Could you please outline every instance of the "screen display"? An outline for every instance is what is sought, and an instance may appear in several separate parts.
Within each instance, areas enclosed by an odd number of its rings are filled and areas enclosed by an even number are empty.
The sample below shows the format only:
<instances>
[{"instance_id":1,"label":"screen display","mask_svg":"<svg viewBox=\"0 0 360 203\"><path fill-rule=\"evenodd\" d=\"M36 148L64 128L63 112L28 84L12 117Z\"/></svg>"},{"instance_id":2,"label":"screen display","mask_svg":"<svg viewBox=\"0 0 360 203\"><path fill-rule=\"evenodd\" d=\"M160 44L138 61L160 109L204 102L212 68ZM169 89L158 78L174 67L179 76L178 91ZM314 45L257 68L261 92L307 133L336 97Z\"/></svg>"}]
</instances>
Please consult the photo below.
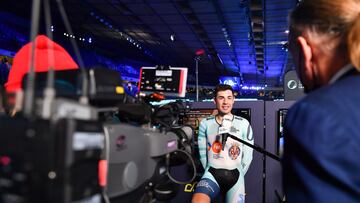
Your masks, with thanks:
<instances>
[{"instance_id":1,"label":"screen display","mask_svg":"<svg viewBox=\"0 0 360 203\"><path fill-rule=\"evenodd\" d=\"M240 89L241 82L240 81L240 77L223 76L220 76L219 79L219 83L222 84L230 85L233 89L235 91L239 91Z\"/></svg>"},{"instance_id":2,"label":"screen display","mask_svg":"<svg viewBox=\"0 0 360 203\"><path fill-rule=\"evenodd\" d=\"M277 149L276 151L277 155L282 156L283 152L284 140L284 129L285 119L288 109L279 109L277 119L277 134L276 139L277 145Z\"/></svg>"},{"instance_id":3,"label":"screen display","mask_svg":"<svg viewBox=\"0 0 360 203\"><path fill-rule=\"evenodd\" d=\"M140 75L139 90L144 93L149 93L160 92L168 96L173 96L184 97L186 90L187 72L187 68L170 67L169 69L161 69L154 67L142 67L140 71Z\"/></svg>"},{"instance_id":4,"label":"screen display","mask_svg":"<svg viewBox=\"0 0 360 203\"><path fill-rule=\"evenodd\" d=\"M192 126L195 131L194 136L195 136L195 140L197 140L197 137L200 123L202 120L203 119L210 116L211 115L215 115L217 114L217 110L215 109L192 109L184 115L179 118L179 124Z\"/></svg>"}]
</instances>

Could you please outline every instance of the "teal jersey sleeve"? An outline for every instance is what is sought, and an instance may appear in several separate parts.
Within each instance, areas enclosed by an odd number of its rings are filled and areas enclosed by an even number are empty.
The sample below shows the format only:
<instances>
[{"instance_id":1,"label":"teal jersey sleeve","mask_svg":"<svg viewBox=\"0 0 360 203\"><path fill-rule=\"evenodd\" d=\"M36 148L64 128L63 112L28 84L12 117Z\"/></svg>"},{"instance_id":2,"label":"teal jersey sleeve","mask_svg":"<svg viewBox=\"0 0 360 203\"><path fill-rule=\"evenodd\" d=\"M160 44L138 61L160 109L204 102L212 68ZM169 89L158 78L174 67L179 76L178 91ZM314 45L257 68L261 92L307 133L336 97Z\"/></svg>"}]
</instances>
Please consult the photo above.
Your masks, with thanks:
<instances>
[{"instance_id":1,"label":"teal jersey sleeve","mask_svg":"<svg viewBox=\"0 0 360 203\"><path fill-rule=\"evenodd\" d=\"M244 176L247 171L251 163L253 156L253 149L250 147L244 145L243 154L242 165L241 163ZM249 123L247 121L247 129L243 134L243 140L253 145L254 144L254 140L253 133L252 129Z\"/></svg>"},{"instance_id":2,"label":"teal jersey sleeve","mask_svg":"<svg viewBox=\"0 0 360 203\"><path fill-rule=\"evenodd\" d=\"M202 165L205 170L207 163L207 147L206 130L206 119L203 119L200 124L199 126L198 137L198 144L200 159Z\"/></svg>"}]
</instances>

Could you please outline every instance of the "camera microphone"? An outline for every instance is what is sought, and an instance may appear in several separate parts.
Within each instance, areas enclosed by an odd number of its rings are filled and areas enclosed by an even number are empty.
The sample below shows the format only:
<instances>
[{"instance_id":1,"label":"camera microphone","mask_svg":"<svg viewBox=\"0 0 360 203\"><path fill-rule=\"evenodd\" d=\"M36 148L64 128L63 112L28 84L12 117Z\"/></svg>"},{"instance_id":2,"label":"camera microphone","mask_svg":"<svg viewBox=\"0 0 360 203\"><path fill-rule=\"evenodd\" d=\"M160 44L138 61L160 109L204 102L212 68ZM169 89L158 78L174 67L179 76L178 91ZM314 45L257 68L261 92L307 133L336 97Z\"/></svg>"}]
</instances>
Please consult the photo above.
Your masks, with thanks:
<instances>
[{"instance_id":1,"label":"camera microphone","mask_svg":"<svg viewBox=\"0 0 360 203\"><path fill-rule=\"evenodd\" d=\"M232 116L230 115L224 115L223 117L221 126L219 128L219 134L223 135L222 136L222 150L224 150L225 145L230 132L231 127L232 123Z\"/></svg>"},{"instance_id":2,"label":"camera microphone","mask_svg":"<svg viewBox=\"0 0 360 203\"><path fill-rule=\"evenodd\" d=\"M227 139L229 135L228 133L224 133L226 134L222 134L222 151L224 151L224 149Z\"/></svg>"}]
</instances>

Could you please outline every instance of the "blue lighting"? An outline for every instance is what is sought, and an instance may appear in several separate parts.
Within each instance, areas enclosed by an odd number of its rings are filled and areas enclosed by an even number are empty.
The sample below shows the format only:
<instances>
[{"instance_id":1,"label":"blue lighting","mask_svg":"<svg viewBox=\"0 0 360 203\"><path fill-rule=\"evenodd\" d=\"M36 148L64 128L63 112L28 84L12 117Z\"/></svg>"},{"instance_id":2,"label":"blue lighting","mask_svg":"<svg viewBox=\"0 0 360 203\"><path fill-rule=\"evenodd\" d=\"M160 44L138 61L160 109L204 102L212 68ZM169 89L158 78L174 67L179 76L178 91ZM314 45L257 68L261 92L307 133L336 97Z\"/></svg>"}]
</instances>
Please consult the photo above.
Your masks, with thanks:
<instances>
[{"instance_id":1,"label":"blue lighting","mask_svg":"<svg viewBox=\"0 0 360 203\"><path fill-rule=\"evenodd\" d=\"M233 89L233 90L237 91L241 88L239 88L241 84L240 79L239 77L223 76L222 75L219 79L219 83L222 84L230 85Z\"/></svg>"},{"instance_id":2,"label":"blue lighting","mask_svg":"<svg viewBox=\"0 0 360 203\"><path fill-rule=\"evenodd\" d=\"M247 85L241 87L243 88L240 89L245 90L256 90L256 91L260 90L264 90L264 87L258 86L245 86Z\"/></svg>"},{"instance_id":3,"label":"blue lighting","mask_svg":"<svg viewBox=\"0 0 360 203\"><path fill-rule=\"evenodd\" d=\"M134 39L133 39L128 35L127 34L120 31L118 30L120 29L115 28L111 23L107 21L107 19L102 17L102 16L97 15L94 11L90 12L90 15L95 17L98 20L104 25L109 28L109 29L114 31L120 34L120 36L127 40L127 41L141 50L142 50L142 48L139 43ZM153 55L148 52L144 54L151 56ZM87 41L90 43L92 43L92 41L90 40Z\"/></svg>"}]
</instances>

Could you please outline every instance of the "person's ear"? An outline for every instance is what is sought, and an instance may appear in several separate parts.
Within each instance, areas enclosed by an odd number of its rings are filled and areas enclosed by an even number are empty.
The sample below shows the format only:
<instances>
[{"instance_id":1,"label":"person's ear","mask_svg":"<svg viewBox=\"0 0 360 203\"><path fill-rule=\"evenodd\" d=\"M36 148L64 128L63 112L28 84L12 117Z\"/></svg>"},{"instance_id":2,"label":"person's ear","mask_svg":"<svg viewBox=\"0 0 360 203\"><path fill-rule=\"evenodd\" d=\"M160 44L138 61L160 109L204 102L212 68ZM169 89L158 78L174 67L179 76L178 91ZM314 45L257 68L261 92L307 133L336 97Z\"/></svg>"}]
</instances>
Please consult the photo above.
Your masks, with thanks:
<instances>
[{"instance_id":1,"label":"person's ear","mask_svg":"<svg viewBox=\"0 0 360 203\"><path fill-rule=\"evenodd\" d=\"M215 98L214 96L213 101L216 106L216 97Z\"/></svg>"},{"instance_id":2,"label":"person's ear","mask_svg":"<svg viewBox=\"0 0 360 203\"><path fill-rule=\"evenodd\" d=\"M304 66L301 68L304 68L305 74L311 74L309 76L312 78L314 77L312 74L314 72L313 68L314 68L312 47L308 40L305 38L301 36L299 36L298 38L297 36L296 42L298 45L300 49L300 55L301 55L303 59L302 64L298 64Z\"/></svg>"}]
</instances>

